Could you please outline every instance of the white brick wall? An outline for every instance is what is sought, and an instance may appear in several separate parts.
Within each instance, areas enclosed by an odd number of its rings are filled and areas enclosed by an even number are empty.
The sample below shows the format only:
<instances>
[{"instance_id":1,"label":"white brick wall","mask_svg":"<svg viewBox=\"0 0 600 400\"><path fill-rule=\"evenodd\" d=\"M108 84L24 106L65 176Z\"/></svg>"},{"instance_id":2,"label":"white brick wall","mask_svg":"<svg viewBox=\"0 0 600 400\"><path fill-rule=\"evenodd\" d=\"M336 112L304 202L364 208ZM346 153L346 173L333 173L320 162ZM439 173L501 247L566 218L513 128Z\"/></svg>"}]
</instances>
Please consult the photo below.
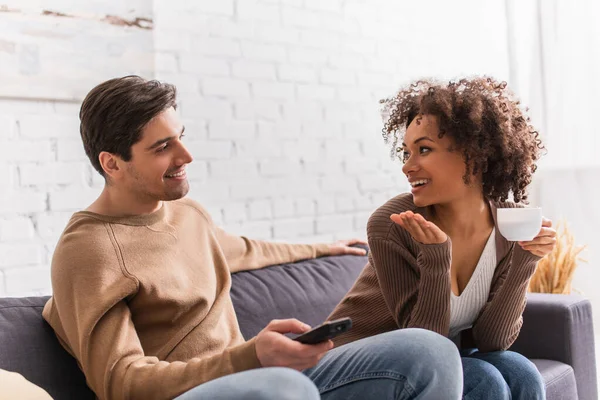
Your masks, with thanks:
<instances>
[{"instance_id":1,"label":"white brick wall","mask_svg":"<svg viewBox=\"0 0 600 400\"><path fill-rule=\"evenodd\" d=\"M190 196L204 204L216 222L228 230L261 239L315 242L353 236L364 237L366 220L373 210L394 195L407 189L398 164L391 162L380 135L379 98L393 94L400 84L422 76L452 77L463 74L486 73L506 80L508 70L503 0L482 3L468 0L460 5L431 0L417 5L393 0L205 0L192 2L181 0L129 0L112 4L51 0L53 10L81 16L74 18L41 17L33 1L7 3L21 12L0 14L0 45L15 51L0 56L0 296L50 293L49 268L52 250L72 212L86 207L100 193L102 181L88 164L78 134L78 107L83 95L94 85L107 78L132 73L153 75L178 85L181 112L186 128L186 142L195 159L188 171L191 184ZM149 16L155 20L153 31L119 27L100 22L96 17L107 13L124 17ZM31 23L59 36L37 35L26 29ZM457 50L463 43L478 51ZM427 9L427 20L416 16Z\"/></svg>"},{"instance_id":2,"label":"white brick wall","mask_svg":"<svg viewBox=\"0 0 600 400\"><path fill-rule=\"evenodd\" d=\"M80 2L73 0L55 0L42 2L34 0L9 0L2 3L15 12L0 12L0 47L7 50L1 52L0 65L0 96L19 98L77 101L97 82L112 77L116 74L133 73L152 75L154 68L153 39L152 30L125 27L103 21L108 14L127 20L152 17L152 2L145 0L125 0L117 2ZM41 121L36 118L23 122L29 127L23 131L23 135L59 136L63 132L61 119ZM62 13L70 17L58 17L42 14L43 9ZM75 119L76 115L67 115L66 119Z\"/></svg>"}]
</instances>

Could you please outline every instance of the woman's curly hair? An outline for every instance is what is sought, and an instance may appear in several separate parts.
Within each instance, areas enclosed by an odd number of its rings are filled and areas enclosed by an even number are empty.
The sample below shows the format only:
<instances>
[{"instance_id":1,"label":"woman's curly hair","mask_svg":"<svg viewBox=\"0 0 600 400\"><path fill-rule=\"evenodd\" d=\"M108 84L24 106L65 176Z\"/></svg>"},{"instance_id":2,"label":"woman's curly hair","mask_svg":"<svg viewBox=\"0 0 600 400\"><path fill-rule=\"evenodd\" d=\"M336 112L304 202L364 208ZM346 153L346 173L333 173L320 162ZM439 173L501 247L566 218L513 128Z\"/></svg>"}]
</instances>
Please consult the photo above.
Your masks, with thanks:
<instances>
[{"instance_id":1,"label":"woman's curly hair","mask_svg":"<svg viewBox=\"0 0 600 400\"><path fill-rule=\"evenodd\" d=\"M471 174L482 174L484 196L490 200L503 202L507 200L511 191L515 202L527 202L527 188L537 167L535 162L544 148L537 132L530 124L530 119L521 108L513 93L507 87L506 82L500 82L488 77L479 77L471 79L463 79L445 84L430 80L420 80L400 90L396 96L382 101L385 120L383 131L383 137L392 147L391 153L402 158L401 140L412 120L419 114L427 114L437 117L441 137L447 133L455 143L456 149L462 152L466 165L464 181L468 185Z\"/></svg>"}]
</instances>

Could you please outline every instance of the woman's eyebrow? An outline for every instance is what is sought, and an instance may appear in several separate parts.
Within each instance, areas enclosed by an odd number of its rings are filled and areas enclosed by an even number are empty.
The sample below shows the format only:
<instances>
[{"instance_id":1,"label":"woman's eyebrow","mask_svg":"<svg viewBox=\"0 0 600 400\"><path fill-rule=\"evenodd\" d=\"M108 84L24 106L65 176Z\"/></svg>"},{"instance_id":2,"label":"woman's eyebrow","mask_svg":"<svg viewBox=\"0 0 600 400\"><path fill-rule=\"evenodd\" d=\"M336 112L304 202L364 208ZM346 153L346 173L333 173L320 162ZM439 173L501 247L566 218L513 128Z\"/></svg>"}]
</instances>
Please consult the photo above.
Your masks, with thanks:
<instances>
[{"instance_id":1,"label":"woman's eyebrow","mask_svg":"<svg viewBox=\"0 0 600 400\"><path fill-rule=\"evenodd\" d=\"M433 140L427 136L424 136L417 139L412 143L415 144L416 144L424 140L427 140L433 142L435 141ZM402 143L402 147L406 147L406 145L403 141Z\"/></svg>"}]
</instances>

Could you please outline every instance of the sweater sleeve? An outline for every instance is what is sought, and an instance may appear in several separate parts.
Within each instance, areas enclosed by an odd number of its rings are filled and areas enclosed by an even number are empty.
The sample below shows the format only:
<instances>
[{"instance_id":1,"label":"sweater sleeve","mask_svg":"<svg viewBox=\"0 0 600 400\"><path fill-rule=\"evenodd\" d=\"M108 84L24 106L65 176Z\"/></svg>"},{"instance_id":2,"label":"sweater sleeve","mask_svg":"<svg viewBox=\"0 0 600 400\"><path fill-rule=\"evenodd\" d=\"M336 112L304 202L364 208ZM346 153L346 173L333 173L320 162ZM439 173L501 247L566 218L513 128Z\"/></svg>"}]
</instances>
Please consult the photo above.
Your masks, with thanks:
<instances>
[{"instance_id":1,"label":"sweater sleeve","mask_svg":"<svg viewBox=\"0 0 600 400\"><path fill-rule=\"evenodd\" d=\"M310 245L306 244L295 244L268 242L250 239L246 237L230 234L215 225L215 233L220 246L224 254L231 273L248 270L253 270L262 268L273 265L295 262L301 260L325 256L329 254L328 246L325 244Z\"/></svg>"},{"instance_id":2,"label":"sweater sleeve","mask_svg":"<svg viewBox=\"0 0 600 400\"><path fill-rule=\"evenodd\" d=\"M526 303L526 293L530 279L535 271L537 263L541 258L523 249L518 245L514 245L514 249L501 261L496 270L488 300L473 326L473 338L478 349L482 352L487 352L508 349L515 341L520 331L522 324L522 316Z\"/></svg>"},{"instance_id":3,"label":"sweater sleeve","mask_svg":"<svg viewBox=\"0 0 600 400\"><path fill-rule=\"evenodd\" d=\"M419 245L419 253L416 258L409 252L407 248L396 242L388 239L369 237L369 243L372 260L385 301L393 317L400 328L421 328L430 330L446 336L449 332L450 310L450 278L451 244L449 240L445 243L432 245Z\"/></svg>"},{"instance_id":4,"label":"sweater sleeve","mask_svg":"<svg viewBox=\"0 0 600 400\"><path fill-rule=\"evenodd\" d=\"M186 198L185 203L195 208L197 212L201 213L214 232L218 243L226 259L230 272L232 273L263 268L269 266L286 263L290 263L301 260L315 258L329 255L329 247L325 244L317 244L313 245L305 244L295 244L268 242L250 239L244 236L240 236L228 233L215 224L207 210L198 203Z\"/></svg>"},{"instance_id":5,"label":"sweater sleeve","mask_svg":"<svg viewBox=\"0 0 600 400\"><path fill-rule=\"evenodd\" d=\"M54 293L44 309L44 317L54 329L60 341L77 360L86 377L87 383L100 399L160 399L173 398L194 387L210 380L237 372L260 367L256 354L254 340L227 349L223 352L202 358L194 358L186 362L166 362L145 354L135 328L127 301L137 294L138 286L137 280L127 272L117 245L105 232L104 237L86 232L77 232L73 235L65 234L54 255L52 269L52 282Z\"/></svg>"}]
</instances>

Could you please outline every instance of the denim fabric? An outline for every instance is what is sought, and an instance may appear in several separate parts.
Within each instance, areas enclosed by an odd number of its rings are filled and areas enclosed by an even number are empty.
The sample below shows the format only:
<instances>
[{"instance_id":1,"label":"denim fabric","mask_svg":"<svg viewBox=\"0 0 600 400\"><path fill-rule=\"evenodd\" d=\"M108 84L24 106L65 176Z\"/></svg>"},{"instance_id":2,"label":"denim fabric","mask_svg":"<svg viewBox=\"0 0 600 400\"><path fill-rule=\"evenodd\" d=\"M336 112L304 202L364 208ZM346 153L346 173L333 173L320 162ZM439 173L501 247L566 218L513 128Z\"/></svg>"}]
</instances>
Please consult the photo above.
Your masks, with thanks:
<instances>
[{"instance_id":1,"label":"denim fabric","mask_svg":"<svg viewBox=\"0 0 600 400\"><path fill-rule=\"evenodd\" d=\"M362 339L336 348L327 353L316 367L303 371L317 386L323 400L356 400L375 399L379 400L394 399L443 399L452 400L461 398L462 390L462 372L458 350L450 340L433 332L420 329L402 329Z\"/></svg>"},{"instance_id":2,"label":"denim fabric","mask_svg":"<svg viewBox=\"0 0 600 400\"><path fill-rule=\"evenodd\" d=\"M176 400L234 400L238 399L251 400L319 400L319 394L315 386L305 375L292 369L275 367L256 369L237 373L213 380L196 387L176 398Z\"/></svg>"},{"instance_id":3,"label":"denim fabric","mask_svg":"<svg viewBox=\"0 0 600 400\"><path fill-rule=\"evenodd\" d=\"M507 399L518 400L545 400L545 385L541 375L533 363L525 357L518 353L510 351L500 351L485 353L479 352L475 349L463 349L461 353L464 378L464 400L503 400Z\"/></svg>"}]
</instances>

